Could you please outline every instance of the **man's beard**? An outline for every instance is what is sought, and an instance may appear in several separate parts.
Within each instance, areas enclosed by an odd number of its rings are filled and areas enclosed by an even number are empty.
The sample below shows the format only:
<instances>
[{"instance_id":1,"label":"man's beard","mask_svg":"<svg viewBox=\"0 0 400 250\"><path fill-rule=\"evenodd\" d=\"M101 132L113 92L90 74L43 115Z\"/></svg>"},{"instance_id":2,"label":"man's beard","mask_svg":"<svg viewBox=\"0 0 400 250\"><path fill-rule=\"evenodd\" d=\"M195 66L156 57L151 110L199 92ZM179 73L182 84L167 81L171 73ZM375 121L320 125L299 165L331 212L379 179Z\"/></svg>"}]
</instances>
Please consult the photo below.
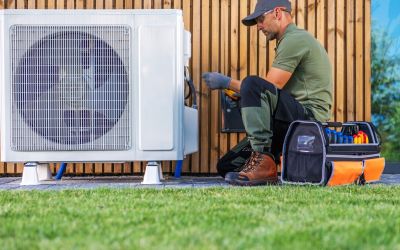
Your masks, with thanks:
<instances>
[{"instance_id":1,"label":"man's beard","mask_svg":"<svg viewBox=\"0 0 400 250\"><path fill-rule=\"evenodd\" d=\"M263 31L263 33L266 37L267 41L275 40L277 36L277 33L265 31Z\"/></svg>"}]
</instances>

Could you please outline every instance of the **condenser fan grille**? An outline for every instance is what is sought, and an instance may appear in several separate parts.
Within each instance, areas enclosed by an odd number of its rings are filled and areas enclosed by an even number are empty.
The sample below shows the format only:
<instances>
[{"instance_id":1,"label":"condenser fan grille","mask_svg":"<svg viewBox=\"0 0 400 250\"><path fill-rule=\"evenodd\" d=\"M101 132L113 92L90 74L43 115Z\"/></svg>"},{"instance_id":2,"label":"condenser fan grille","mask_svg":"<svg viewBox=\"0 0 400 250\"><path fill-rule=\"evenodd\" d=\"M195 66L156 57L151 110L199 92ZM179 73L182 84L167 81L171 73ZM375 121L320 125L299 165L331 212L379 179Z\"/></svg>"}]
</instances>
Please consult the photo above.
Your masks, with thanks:
<instances>
[{"instance_id":1,"label":"condenser fan grille","mask_svg":"<svg viewBox=\"0 0 400 250\"><path fill-rule=\"evenodd\" d=\"M12 86L11 90L12 104L12 131L11 135L12 147L13 151L53 151L76 150L128 150L130 146L130 136L129 85L131 33L129 27L121 26L26 26L16 25L11 28L10 48L11 52L11 76Z\"/></svg>"}]
</instances>

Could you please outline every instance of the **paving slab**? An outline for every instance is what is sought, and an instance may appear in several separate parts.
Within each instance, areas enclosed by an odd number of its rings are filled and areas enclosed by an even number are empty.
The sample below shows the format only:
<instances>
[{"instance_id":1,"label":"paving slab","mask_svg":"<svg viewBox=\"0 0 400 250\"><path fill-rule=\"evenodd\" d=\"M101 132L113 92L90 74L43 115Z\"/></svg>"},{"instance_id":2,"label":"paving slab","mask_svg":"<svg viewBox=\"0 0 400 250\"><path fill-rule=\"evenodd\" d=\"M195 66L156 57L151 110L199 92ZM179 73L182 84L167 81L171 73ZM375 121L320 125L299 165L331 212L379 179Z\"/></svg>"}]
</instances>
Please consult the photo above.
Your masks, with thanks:
<instances>
[{"instance_id":1,"label":"paving slab","mask_svg":"<svg viewBox=\"0 0 400 250\"><path fill-rule=\"evenodd\" d=\"M41 185L29 186L20 186L21 178L19 177L6 177L0 178L0 190L54 190L77 189L115 188L155 188L159 189L168 188L199 188L222 187L233 187L225 182L223 178L219 177L202 177L184 176L180 178L169 177L165 177L161 184L157 185L146 185L140 184L143 178L140 176L91 176L87 177L65 177L61 180L57 180L43 181ZM400 185L400 174L383 174L381 180L376 184L391 185Z\"/></svg>"}]
</instances>

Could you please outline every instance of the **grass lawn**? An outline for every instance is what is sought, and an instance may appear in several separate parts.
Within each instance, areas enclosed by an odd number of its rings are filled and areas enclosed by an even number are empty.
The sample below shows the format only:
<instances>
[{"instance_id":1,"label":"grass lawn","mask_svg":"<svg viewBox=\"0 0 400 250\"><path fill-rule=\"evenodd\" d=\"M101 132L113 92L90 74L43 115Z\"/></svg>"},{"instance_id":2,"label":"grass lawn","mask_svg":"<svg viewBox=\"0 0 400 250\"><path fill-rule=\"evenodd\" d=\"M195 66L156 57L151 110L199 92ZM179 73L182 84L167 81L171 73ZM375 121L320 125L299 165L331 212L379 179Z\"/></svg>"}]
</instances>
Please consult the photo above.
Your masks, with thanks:
<instances>
[{"instance_id":1,"label":"grass lawn","mask_svg":"<svg viewBox=\"0 0 400 250\"><path fill-rule=\"evenodd\" d=\"M273 187L241 188L177 189L111 189L48 191L0 191L0 249L156 249L400 249L400 187L377 186L325 188L317 187L277 186Z\"/></svg>"}]
</instances>

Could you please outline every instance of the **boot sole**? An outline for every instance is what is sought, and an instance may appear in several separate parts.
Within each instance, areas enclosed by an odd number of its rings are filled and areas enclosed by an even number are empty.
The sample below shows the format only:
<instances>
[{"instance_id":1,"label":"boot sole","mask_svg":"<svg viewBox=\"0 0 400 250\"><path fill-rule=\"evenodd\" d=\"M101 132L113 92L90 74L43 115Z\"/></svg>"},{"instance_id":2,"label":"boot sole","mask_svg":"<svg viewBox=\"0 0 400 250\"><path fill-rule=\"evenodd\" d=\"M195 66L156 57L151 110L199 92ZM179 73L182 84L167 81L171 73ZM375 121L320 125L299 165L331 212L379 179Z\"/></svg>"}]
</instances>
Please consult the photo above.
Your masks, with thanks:
<instances>
[{"instance_id":1,"label":"boot sole","mask_svg":"<svg viewBox=\"0 0 400 250\"><path fill-rule=\"evenodd\" d=\"M252 186L269 185L277 185L278 183L278 178L269 178L271 179L256 180L250 181L232 180L229 182L228 183L233 185L244 186Z\"/></svg>"}]
</instances>

